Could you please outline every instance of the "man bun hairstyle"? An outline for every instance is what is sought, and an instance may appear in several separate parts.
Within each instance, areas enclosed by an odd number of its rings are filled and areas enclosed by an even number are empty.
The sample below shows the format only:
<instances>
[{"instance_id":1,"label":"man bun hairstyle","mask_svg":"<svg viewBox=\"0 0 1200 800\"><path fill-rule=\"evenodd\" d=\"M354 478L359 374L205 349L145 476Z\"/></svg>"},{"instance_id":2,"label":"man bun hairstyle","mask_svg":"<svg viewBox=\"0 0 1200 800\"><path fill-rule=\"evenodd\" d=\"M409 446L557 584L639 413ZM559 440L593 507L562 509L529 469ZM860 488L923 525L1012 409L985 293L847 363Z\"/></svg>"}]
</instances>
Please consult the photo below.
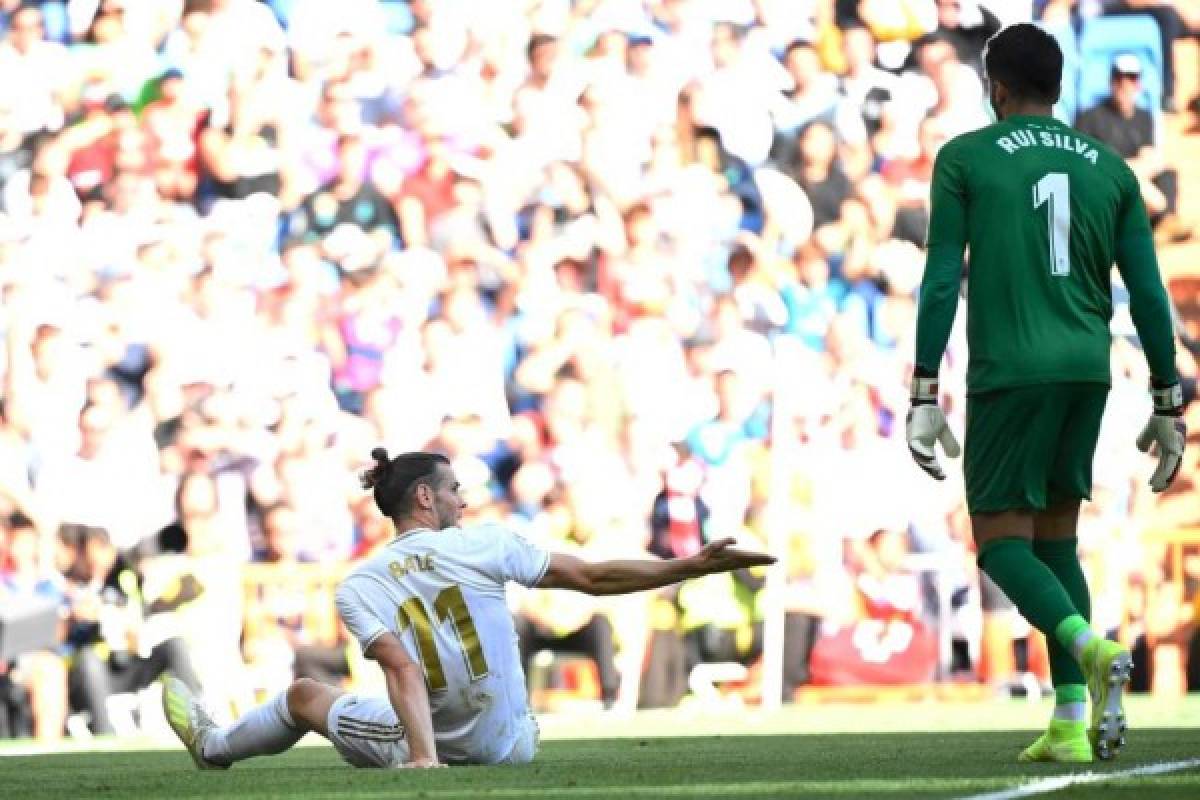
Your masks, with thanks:
<instances>
[{"instance_id":1,"label":"man bun hairstyle","mask_svg":"<svg viewBox=\"0 0 1200 800\"><path fill-rule=\"evenodd\" d=\"M1063 54L1055 38L1035 24L1019 23L1005 28L993 36L987 43L984 54L985 69L989 80L1001 82L1017 98L1048 104L1056 103L1060 96L1063 65Z\"/></svg>"},{"instance_id":2,"label":"man bun hairstyle","mask_svg":"<svg viewBox=\"0 0 1200 800\"><path fill-rule=\"evenodd\" d=\"M438 464L450 464L447 457L438 453L408 452L389 458L386 448L376 447L370 452L375 464L360 475L361 487L373 491L374 500L381 513L390 518L395 518L408 512L417 486L423 483L431 485Z\"/></svg>"}]
</instances>

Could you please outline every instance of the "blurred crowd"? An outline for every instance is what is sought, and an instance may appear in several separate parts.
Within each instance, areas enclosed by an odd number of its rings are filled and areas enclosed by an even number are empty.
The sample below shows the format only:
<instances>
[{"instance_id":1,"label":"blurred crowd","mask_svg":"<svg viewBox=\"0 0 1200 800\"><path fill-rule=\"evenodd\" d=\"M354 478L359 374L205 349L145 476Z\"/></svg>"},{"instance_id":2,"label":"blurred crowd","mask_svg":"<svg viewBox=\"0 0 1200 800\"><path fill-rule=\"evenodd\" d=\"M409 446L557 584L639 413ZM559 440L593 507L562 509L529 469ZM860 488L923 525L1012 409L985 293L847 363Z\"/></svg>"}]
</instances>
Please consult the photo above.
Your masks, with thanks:
<instances>
[{"instance_id":1,"label":"blurred crowd","mask_svg":"<svg viewBox=\"0 0 1200 800\"><path fill-rule=\"evenodd\" d=\"M911 465L902 440L933 158L946 139L989 122L980 53L991 32L1035 13L1034 3L961 0L410 0L83 0L0 3L0 270L3 400L0 422L0 605L52 611L43 641L14 654L0 647L0 721L10 733L113 732L107 699L143 688L167 667L232 701L301 673L339 681L359 671L336 628L311 628L312 597L284 582L245 604L244 565L342 567L391 536L355 479L373 445L447 452L470 504L467 521L503 520L549 546L599 554L688 555L710 537L732 535L786 554L786 579L773 586L762 574L721 575L622 612L575 598L513 596L528 664L542 650L577 651L597 663L598 697L608 704L640 685L643 706L678 703L696 663L757 663L765 608L785 606L784 692L813 681L869 680L896 655L918 680L957 675L1002 682L1021 665L985 670L987 646L1028 636L976 573L959 479L933 484ZM1147 409L1145 365L1134 337L1114 338L1114 384L1083 539L1105 628L1134 636L1190 636L1185 597L1158 593L1152 620L1145 599L1169 565L1140 535L1153 519L1178 527L1200 522L1194 446L1178 489L1156 506L1144 485L1150 467L1131 445ZM965 347L961 314L943 373L954 425L962 429ZM862 671L839 677L843 644L861 660ZM1181 368L1194 387L1192 351L1181 347Z\"/></svg>"}]
</instances>

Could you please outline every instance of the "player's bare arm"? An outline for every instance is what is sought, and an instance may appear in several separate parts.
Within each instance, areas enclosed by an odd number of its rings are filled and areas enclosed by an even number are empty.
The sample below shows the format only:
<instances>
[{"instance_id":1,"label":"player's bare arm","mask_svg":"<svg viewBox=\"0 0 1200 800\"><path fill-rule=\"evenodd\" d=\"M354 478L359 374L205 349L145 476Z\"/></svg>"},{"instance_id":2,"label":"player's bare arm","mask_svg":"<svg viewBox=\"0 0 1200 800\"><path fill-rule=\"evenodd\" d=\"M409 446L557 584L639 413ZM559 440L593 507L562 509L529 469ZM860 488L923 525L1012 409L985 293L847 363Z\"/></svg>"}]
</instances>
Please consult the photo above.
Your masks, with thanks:
<instances>
[{"instance_id":1,"label":"player's bare arm","mask_svg":"<svg viewBox=\"0 0 1200 800\"><path fill-rule=\"evenodd\" d=\"M734 539L725 538L710 543L691 557L666 560L612 560L597 562L588 562L571 555L558 553L552 554L545 574L538 584L538 588L551 589L569 589L592 595L622 594L656 588L708 574L773 564L776 559L766 554L733 549Z\"/></svg>"},{"instance_id":2,"label":"player's bare arm","mask_svg":"<svg viewBox=\"0 0 1200 800\"><path fill-rule=\"evenodd\" d=\"M424 673L421 667L410 658L398 639L392 633L385 633L378 637L365 652L366 656L379 664L385 677L388 696L398 718L404 723L409 749L409 760L404 767L432 767L445 766L438 762L433 731L432 719Z\"/></svg>"}]
</instances>

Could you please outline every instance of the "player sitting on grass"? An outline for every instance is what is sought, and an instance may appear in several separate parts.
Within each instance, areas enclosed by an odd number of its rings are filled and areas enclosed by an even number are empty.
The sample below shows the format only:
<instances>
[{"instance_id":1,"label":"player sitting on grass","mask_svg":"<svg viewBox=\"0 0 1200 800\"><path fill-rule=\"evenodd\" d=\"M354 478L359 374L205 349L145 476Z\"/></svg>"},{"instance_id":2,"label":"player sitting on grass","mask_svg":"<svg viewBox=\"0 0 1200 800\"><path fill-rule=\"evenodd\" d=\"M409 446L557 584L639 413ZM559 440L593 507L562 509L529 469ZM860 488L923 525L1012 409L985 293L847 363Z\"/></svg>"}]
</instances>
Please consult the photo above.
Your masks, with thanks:
<instances>
[{"instance_id":1,"label":"player sitting on grass","mask_svg":"<svg viewBox=\"0 0 1200 800\"><path fill-rule=\"evenodd\" d=\"M164 681L164 707L171 725L200 768L225 768L242 759L285 751L311 730L327 738L349 764L365 767L432 767L450 764L529 763L537 751L538 729L529 709L514 626L506 603L505 582L546 589L570 589L595 595L618 594L651 589L698 576L773 563L771 556L732 549L732 538L714 542L690 557L670 560L622 560L588 563L569 555L550 554L499 525L457 528L464 505L455 476L445 456L411 452L390 459L381 447L371 453L377 464L362 475L365 488L373 489L376 505L396 525L397 537L356 568L336 589L338 614L370 658L378 662L386 679L387 698L359 696L309 679L296 680L286 691L226 727L218 727L184 684L169 675Z\"/></svg>"},{"instance_id":2,"label":"player sitting on grass","mask_svg":"<svg viewBox=\"0 0 1200 800\"><path fill-rule=\"evenodd\" d=\"M1159 274L1150 227L1136 177L1120 157L1097 141L1053 119L1052 106L1059 97L1063 58L1055 39L1031 24L1017 24L991 38L985 56L991 102L1000 122L949 141L937 155L933 176L927 262L919 302L915 371L906 437L917 464L939 480L944 477L933 447L939 441L949 456L958 456L958 445L939 406L937 374L956 313L965 245L971 254L966 296L968 349L965 487L980 566L1048 640L1056 706L1047 732L1019 755L1022 761L1084 762L1114 756L1126 741L1122 691L1133 667L1129 650L1091 630L1089 590L1077 556L1076 529L1081 500L1090 498L1092 462L1110 381L1111 266L1115 260L1131 296L1131 312L1151 369L1153 412L1136 445L1144 451L1156 446L1159 463L1149 482L1156 493L1168 488L1180 466L1185 436L1168 301ZM1093 706L1090 726L1084 721L1089 692Z\"/></svg>"}]
</instances>

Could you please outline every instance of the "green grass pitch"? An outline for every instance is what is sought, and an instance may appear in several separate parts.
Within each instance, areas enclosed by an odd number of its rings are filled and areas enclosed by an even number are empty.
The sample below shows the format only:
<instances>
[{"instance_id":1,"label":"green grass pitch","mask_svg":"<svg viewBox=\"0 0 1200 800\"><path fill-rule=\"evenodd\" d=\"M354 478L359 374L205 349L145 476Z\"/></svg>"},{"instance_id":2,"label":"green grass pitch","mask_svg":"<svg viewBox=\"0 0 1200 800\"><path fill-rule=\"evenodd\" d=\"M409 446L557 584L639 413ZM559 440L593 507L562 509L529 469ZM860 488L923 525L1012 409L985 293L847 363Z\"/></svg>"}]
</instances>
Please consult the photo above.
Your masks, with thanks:
<instances>
[{"instance_id":1,"label":"green grass pitch","mask_svg":"<svg viewBox=\"0 0 1200 800\"><path fill-rule=\"evenodd\" d=\"M1072 769L1015 763L1015 754L1032 738L1031 728L1044 718L1046 708L1037 704L1000 702L955 708L936 705L801 707L774 714L731 711L721 714L641 714L630 717L547 718L545 741L535 763L525 767L478 767L416 772L354 769L343 765L329 746L299 747L282 756L250 760L224 772L196 772L183 748L24 755L14 746L0 748L0 795L6 798L299 798L490 799L547 798L744 798L811 797L942 798L1001 791L1059 774L1121 772L1140 766L1200 758L1200 697L1179 703L1136 702L1129 709L1135 725L1127 751L1116 761ZM1053 792L1054 797L1200 798L1200 766L1159 775L1119 777Z\"/></svg>"}]
</instances>

